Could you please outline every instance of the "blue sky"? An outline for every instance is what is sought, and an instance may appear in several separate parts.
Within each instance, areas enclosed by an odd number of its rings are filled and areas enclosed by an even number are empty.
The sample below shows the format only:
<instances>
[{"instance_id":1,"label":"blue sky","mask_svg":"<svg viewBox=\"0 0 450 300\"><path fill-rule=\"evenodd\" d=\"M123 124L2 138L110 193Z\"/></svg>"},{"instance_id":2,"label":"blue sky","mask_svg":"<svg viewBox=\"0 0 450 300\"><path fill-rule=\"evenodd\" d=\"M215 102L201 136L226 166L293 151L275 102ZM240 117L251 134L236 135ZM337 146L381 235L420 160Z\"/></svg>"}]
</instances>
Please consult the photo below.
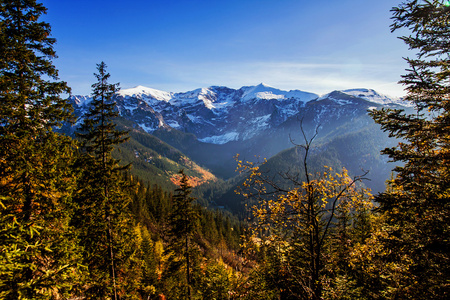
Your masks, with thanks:
<instances>
[{"instance_id":1,"label":"blue sky","mask_svg":"<svg viewBox=\"0 0 450 300\"><path fill-rule=\"evenodd\" d=\"M214 85L221 85L233 88L264 83L284 90L297 89L322 94L335 90L353 88L372 88L382 93L395 96L403 96L403 88L397 83L407 66L402 57L413 56L402 41L397 38L398 32L391 33L389 27L392 7L401 1L385 0L370 1L364 0L219 0L79 0L75 1L59 0L40 0L49 10L43 19L51 24L53 37L57 39L56 50L59 57L53 62L59 70L60 78L68 82L73 94L90 94L93 81L96 64L105 61L111 74L111 82L120 82L120 88L128 88L140 85L171 92L181 92Z\"/></svg>"}]
</instances>

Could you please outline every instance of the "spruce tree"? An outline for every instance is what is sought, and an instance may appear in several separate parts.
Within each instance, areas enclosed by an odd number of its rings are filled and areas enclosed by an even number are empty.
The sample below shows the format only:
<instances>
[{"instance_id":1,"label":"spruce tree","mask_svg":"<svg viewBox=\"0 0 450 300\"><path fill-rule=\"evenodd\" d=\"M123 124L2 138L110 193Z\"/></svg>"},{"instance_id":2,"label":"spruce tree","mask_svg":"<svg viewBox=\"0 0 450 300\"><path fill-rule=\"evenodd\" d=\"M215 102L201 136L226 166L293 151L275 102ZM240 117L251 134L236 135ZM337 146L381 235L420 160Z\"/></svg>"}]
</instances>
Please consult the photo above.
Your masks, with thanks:
<instances>
[{"instance_id":1,"label":"spruce tree","mask_svg":"<svg viewBox=\"0 0 450 300\"><path fill-rule=\"evenodd\" d=\"M388 155L393 161L403 164L395 168L396 176L390 183L390 189L378 196L379 210L385 214L386 228L390 236L384 240L385 249L389 249L384 257L386 265L395 265L396 275L387 276L388 298L419 299L447 299L450 292L448 281L450 276L449 245L449 235L450 213L449 209L450 181L450 88L449 84L450 74L450 8L447 1L433 0L426 1L408 0L393 9L393 17L392 32L400 29L409 30L410 35L401 37L411 50L416 52L416 58L406 58L409 68L400 82L406 87L407 94L404 100L413 104L414 113L408 114L404 110L388 109L373 111L372 115L375 121L392 136L402 140L396 147L384 149L383 153Z\"/></svg>"},{"instance_id":2,"label":"spruce tree","mask_svg":"<svg viewBox=\"0 0 450 300\"><path fill-rule=\"evenodd\" d=\"M69 223L72 213L72 194L77 179L71 168L74 157L74 149L71 139L53 132L54 128L69 120L71 113L71 105L59 95L70 91L66 83L58 80L58 72L51 62L56 56L53 47L55 40L50 37L50 24L38 20L46 11L45 7L33 0L0 1L0 215L0 264L4 269L0 273L0 299L44 299L74 295L80 273L77 266L78 252Z\"/></svg>"},{"instance_id":3,"label":"spruce tree","mask_svg":"<svg viewBox=\"0 0 450 300\"><path fill-rule=\"evenodd\" d=\"M198 256L193 239L198 229L198 221L199 217L193 203L195 199L191 195L192 191L187 176L182 169L179 173L181 176L180 185L175 191L173 198L173 209L169 219L170 225L169 262L169 276L178 276L180 282L175 283L175 290L179 288L180 290L178 293L185 299L192 299L193 271L197 264ZM184 271L184 276L180 273Z\"/></svg>"},{"instance_id":4,"label":"spruce tree","mask_svg":"<svg viewBox=\"0 0 450 300\"><path fill-rule=\"evenodd\" d=\"M84 260L89 270L89 279L85 296L89 299L117 299L120 295L119 290L125 289L127 266L133 258L133 235L129 205L131 200L129 195L125 193L126 185L122 173L129 166L119 166L119 161L111 157L114 146L127 140L126 133L116 129L114 118L118 116L112 97L117 90L117 84L108 84L110 74L106 72L106 66L103 62L97 65L98 73L94 74L98 81L92 85L93 90L91 106L84 118L77 134L81 141L83 154L80 163L82 175L80 181L77 199L79 212L74 219L74 225L78 227L80 234L80 241L84 249Z\"/></svg>"}]
</instances>

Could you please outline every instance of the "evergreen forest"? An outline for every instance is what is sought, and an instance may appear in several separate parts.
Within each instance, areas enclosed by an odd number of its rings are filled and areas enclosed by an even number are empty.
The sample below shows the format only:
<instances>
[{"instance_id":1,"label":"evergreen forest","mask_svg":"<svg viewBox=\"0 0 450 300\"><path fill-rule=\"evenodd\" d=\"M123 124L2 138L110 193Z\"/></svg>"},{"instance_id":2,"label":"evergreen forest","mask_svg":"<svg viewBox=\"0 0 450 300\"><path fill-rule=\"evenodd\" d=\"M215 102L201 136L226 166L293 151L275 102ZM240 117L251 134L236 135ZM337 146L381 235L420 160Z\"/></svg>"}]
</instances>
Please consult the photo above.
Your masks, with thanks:
<instances>
[{"instance_id":1,"label":"evergreen forest","mask_svg":"<svg viewBox=\"0 0 450 300\"><path fill-rule=\"evenodd\" d=\"M407 93L403 100L412 104L413 113L395 108L382 108L368 112L380 129L398 140L398 144L383 150L382 154L396 164L383 192L372 194L365 184L367 172L353 175L345 169L310 162L317 134L304 131L300 120L299 131L304 140L294 143L297 168L289 168L290 162L279 162L287 168L275 175L267 171L268 161L250 162L237 155L234 163L240 175L232 182L218 181L207 187L194 184L188 170L180 169L174 185L163 184L133 165L123 163L121 149L134 142L133 133L124 130L112 97L120 88L118 83L111 83L105 61L93 66L92 99L89 110L71 135L60 129L76 122L71 104L63 97L72 91L67 83L60 80L53 62L56 57L50 24L40 20L48 9L36 0L0 0L0 299L112 299L309 299L450 299L449 223L450 209L450 3L442 0L404 0L392 9L391 32L406 34L399 37L415 55L406 59L409 66L399 83L404 86ZM240 186L235 190L244 204L229 210L221 206L209 206L210 198L236 183Z\"/></svg>"}]
</instances>

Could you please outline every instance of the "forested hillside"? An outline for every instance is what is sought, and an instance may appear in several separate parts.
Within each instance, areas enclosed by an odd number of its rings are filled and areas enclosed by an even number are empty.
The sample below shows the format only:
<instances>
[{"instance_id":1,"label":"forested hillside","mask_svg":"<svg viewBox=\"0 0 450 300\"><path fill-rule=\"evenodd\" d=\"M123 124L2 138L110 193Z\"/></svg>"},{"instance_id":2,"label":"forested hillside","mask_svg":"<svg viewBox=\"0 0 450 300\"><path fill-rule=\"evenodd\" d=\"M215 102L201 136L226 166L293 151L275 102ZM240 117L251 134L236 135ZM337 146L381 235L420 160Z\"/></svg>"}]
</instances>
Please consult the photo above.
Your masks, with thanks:
<instances>
[{"instance_id":1,"label":"forested hillside","mask_svg":"<svg viewBox=\"0 0 450 300\"><path fill-rule=\"evenodd\" d=\"M156 111L148 121L164 125L150 132L127 119L117 97L120 85L111 81L104 61L93 66L92 95L74 115L73 100L61 96L70 92L68 85L59 79L53 61L56 57L50 24L41 20L47 9L35 0L0 1L0 299L402 299L448 299L450 295L449 244L449 102L449 31L450 4L446 1L405 0L392 10L392 31L410 35L400 37L416 56L407 60L410 67L400 83L406 87L405 106L395 102L377 105L370 101L371 91L352 90L335 92L313 100L314 95L298 91L284 93L289 113L281 113L276 101L261 102L261 96L275 90L262 85L234 90L215 87L216 91L239 99L238 108L251 103L258 120L264 120L264 128L239 114L242 135L210 135L183 113L164 123ZM380 193L372 193L368 187L373 173L384 178L371 185ZM221 119L224 127L235 130L231 122ZM216 142L230 137L237 138L222 144ZM301 105L294 101L295 96L304 100ZM211 95L211 89L196 92ZM165 108L175 109L166 103L159 103ZM213 156L227 159L216 162ZM199 113L212 113L202 108ZM143 102L135 102L148 110ZM383 180L390 175L385 187Z\"/></svg>"},{"instance_id":2,"label":"forested hillside","mask_svg":"<svg viewBox=\"0 0 450 300\"><path fill-rule=\"evenodd\" d=\"M410 103L394 98L382 95L371 89L356 89L332 92L320 97L315 94L298 91L283 91L260 83L258 86L244 87L236 90L224 87L212 87L176 94L143 87L127 89L114 93L113 98L122 124L131 134L131 142L138 153L149 149L165 157L168 152L159 145L168 144L204 168L208 168L215 176L227 180L236 176L234 156L238 153L249 158L257 156L269 158L295 145L296 141L302 142L300 123L308 134L314 133L318 128L317 146L339 152L375 153L370 160L364 161L348 156L335 157L335 164L352 165L371 170L369 175L371 187L378 192L384 189L384 181L389 178L389 172L380 170L376 165L386 163L378 153L385 147L394 145L397 140L389 138L387 133L383 133L368 114L370 110L384 108L394 108L410 110ZM68 99L74 107L78 122L73 127L65 126L63 131L71 135L92 101L90 96L72 96ZM353 135L351 146L334 142ZM154 168L149 166L149 174L154 173ZM139 166L145 173L145 164ZM142 145L141 141L148 141Z\"/></svg>"}]
</instances>

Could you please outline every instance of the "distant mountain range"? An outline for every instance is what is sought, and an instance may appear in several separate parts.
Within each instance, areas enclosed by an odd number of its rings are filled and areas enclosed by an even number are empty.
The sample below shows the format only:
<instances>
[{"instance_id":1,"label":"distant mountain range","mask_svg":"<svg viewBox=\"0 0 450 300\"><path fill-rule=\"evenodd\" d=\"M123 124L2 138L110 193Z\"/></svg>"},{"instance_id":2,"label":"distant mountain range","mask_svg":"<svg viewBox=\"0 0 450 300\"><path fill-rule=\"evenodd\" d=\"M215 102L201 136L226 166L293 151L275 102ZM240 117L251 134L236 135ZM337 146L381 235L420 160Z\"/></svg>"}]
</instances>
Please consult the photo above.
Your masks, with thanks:
<instances>
[{"instance_id":1,"label":"distant mountain range","mask_svg":"<svg viewBox=\"0 0 450 300\"><path fill-rule=\"evenodd\" d=\"M135 122L136 126L148 133L152 133L159 129L174 129L194 134L200 142L215 144L223 144L233 141L244 141L256 136L267 130L277 127L306 108L308 103L331 101L336 105L347 106L354 104L353 98L365 100L376 105L384 105L401 104L401 100L379 94L373 90L363 89L355 89L329 93L321 97L316 94L298 90L284 91L262 84L255 86L247 86L237 89L215 86L207 88L202 88L183 93L176 93L161 91L141 86L129 89L125 89L118 92L115 99L121 116ZM81 112L86 108L91 99L87 96L72 96L72 100L75 108Z\"/></svg>"},{"instance_id":2,"label":"distant mountain range","mask_svg":"<svg viewBox=\"0 0 450 300\"><path fill-rule=\"evenodd\" d=\"M202 88L183 93L167 92L141 86L121 90L113 97L121 117L118 123L130 132L132 143L120 155L127 162L134 162L136 172L149 180L173 182L176 168L188 168L199 185L209 181L225 180L236 176L233 156L238 153L251 160L255 155L272 159L279 162L272 166L274 170L284 165L279 159L290 149L295 149L295 144L302 144L304 138L300 133L300 121L307 136L311 136L317 127L319 133L315 142L315 153L322 157L326 153L327 157L311 163L318 164L325 162L337 168L346 167L354 174L360 173L361 169L370 170L370 177L374 179L367 184L377 191L382 190L392 167L387 165L387 158L379 155L379 150L397 143L384 134L368 115L368 111L385 107L409 109L410 105L401 99L382 95L371 89L354 89L339 91L334 91L322 96L312 93L298 90L284 91L264 84L253 86L245 86L239 89L217 86ZM74 107L76 116L81 118L92 99L88 96L71 96L69 99ZM167 163L157 163L158 158L167 160Z\"/></svg>"}]
</instances>

